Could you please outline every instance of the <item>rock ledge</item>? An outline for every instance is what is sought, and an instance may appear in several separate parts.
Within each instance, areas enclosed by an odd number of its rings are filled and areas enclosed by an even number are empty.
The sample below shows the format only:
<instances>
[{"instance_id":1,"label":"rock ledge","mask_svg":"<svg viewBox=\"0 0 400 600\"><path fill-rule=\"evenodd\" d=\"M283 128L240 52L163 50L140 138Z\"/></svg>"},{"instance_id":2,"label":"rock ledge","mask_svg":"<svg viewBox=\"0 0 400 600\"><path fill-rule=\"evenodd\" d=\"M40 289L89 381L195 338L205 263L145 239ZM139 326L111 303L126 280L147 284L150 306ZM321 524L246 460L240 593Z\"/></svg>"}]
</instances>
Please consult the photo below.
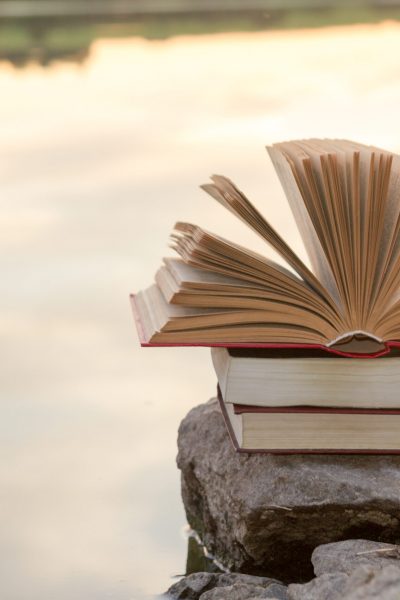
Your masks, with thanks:
<instances>
[{"instance_id":1,"label":"rock ledge","mask_svg":"<svg viewBox=\"0 0 400 600\"><path fill-rule=\"evenodd\" d=\"M199 535L212 554L231 570L258 575L267 574L285 582L306 581L313 576L311 557L313 550L319 545L351 538L361 538L392 543L400 538L400 456L295 455L291 456L236 454L231 446L217 402L213 400L191 410L181 424L178 439L179 452L177 460L182 476L182 495L189 524Z\"/></svg>"}]
</instances>

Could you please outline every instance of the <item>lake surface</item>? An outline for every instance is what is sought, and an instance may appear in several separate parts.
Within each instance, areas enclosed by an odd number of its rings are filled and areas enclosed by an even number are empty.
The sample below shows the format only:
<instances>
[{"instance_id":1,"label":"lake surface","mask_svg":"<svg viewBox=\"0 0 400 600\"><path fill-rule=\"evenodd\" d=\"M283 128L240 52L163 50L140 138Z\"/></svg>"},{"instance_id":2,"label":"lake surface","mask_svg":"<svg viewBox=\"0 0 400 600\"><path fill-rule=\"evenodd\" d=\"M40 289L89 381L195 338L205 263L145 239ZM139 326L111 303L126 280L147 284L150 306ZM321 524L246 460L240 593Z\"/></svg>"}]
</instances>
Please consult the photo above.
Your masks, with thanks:
<instances>
[{"instance_id":1,"label":"lake surface","mask_svg":"<svg viewBox=\"0 0 400 600\"><path fill-rule=\"evenodd\" d=\"M0 113L1 333L2 394L0 427L1 445L0 577L3 597L9 600L139 600L163 592L186 567L185 519L175 462L177 425L190 408L211 398L216 388L208 349L141 349L138 345L127 295L150 284L163 256L168 254L168 236L176 219L192 221L272 256L263 243L197 187L213 172L224 173L239 185L300 254L304 254L298 234L264 148L267 143L301 137L344 137L400 151L398 120L400 101L400 25L388 22L379 25L334 27L321 29L189 36L154 42L136 38L97 40L82 64L55 62L45 68L31 63L19 70L6 62L0 63L1 109Z\"/></svg>"}]
</instances>

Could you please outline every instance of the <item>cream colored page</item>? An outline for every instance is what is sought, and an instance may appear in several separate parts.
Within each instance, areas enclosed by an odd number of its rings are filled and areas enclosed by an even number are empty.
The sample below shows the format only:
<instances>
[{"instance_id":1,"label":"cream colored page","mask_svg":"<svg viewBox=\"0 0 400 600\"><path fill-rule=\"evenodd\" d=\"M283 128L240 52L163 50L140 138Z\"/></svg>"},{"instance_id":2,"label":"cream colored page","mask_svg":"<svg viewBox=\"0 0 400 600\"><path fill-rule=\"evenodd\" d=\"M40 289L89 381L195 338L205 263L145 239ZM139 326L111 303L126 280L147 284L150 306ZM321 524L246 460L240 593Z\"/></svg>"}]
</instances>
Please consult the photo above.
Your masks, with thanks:
<instances>
[{"instance_id":1,"label":"cream colored page","mask_svg":"<svg viewBox=\"0 0 400 600\"><path fill-rule=\"evenodd\" d=\"M341 304L336 283L309 215L304 204L304 201L290 166L287 160L279 149L279 144L272 147L267 147L267 149L287 198L294 216L313 269L317 277L328 291L337 304Z\"/></svg>"},{"instance_id":2,"label":"cream colored page","mask_svg":"<svg viewBox=\"0 0 400 600\"><path fill-rule=\"evenodd\" d=\"M243 446L252 448L291 449L336 449L340 450L351 449L367 450L372 449L388 450L393 449L400 449L400 415L386 415L334 414L325 415L321 414L248 414L242 415L243 421Z\"/></svg>"}]
</instances>

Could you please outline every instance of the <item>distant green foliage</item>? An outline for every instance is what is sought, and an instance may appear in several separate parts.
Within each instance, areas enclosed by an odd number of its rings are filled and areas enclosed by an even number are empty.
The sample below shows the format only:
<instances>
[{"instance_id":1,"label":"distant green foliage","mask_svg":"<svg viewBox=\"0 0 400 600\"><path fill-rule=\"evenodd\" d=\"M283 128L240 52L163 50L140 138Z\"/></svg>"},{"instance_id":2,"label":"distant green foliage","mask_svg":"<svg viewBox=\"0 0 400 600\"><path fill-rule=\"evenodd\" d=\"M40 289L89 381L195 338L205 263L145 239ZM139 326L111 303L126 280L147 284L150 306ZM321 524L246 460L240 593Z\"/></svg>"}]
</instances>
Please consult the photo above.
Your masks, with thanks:
<instances>
[{"instance_id":1,"label":"distant green foliage","mask_svg":"<svg viewBox=\"0 0 400 600\"><path fill-rule=\"evenodd\" d=\"M83 59L94 40L104 38L141 37L148 39L165 39L173 36L186 35L196 35L227 32L320 27L334 25L377 22L387 19L400 19L400 7L388 8L375 8L365 3L341 3L334 8L327 8L326 3L320 2L317 9L302 9L259 11L217 13L196 15L184 14L178 16L154 15L117 22L109 22L93 17L84 19L68 18L17 19L0 21L0 58L6 58L17 64L23 64L28 60L33 59L46 64L54 58ZM304 6L303 0L296 0L296 4ZM287 4L282 0L281 8Z\"/></svg>"}]
</instances>

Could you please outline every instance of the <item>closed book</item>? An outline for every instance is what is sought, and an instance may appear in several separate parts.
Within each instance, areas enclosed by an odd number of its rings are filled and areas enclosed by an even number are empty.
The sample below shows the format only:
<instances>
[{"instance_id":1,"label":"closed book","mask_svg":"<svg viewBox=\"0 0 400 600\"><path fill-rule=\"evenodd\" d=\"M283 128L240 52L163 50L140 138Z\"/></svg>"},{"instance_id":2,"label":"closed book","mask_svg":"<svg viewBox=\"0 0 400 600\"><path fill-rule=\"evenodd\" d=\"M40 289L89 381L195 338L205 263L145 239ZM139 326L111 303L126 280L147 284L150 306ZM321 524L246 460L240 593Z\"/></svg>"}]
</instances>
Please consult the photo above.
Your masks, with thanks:
<instances>
[{"instance_id":1,"label":"closed book","mask_svg":"<svg viewBox=\"0 0 400 600\"><path fill-rule=\"evenodd\" d=\"M218 386L218 396L221 409L232 443L237 451L251 453L258 452L278 454L400 454L400 409L366 409L311 407L307 406L287 407L272 406L266 407L253 407L225 402Z\"/></svg>"},{"instance_id":2,"label":"closed book","mask_svg":"<svg viewBox=\"0 0 400 600\"><path fill-rule=\"evenodd\" d=\"M297 406L301 405L361 408L400 408L400 357L394 354L370 361L359 358L350 359L331 355L317 350L292 349L268 350L221 348L212 348L211 353L220 388L225 401L229 403L258 406Z\"/></svg>"}]
</instances>

